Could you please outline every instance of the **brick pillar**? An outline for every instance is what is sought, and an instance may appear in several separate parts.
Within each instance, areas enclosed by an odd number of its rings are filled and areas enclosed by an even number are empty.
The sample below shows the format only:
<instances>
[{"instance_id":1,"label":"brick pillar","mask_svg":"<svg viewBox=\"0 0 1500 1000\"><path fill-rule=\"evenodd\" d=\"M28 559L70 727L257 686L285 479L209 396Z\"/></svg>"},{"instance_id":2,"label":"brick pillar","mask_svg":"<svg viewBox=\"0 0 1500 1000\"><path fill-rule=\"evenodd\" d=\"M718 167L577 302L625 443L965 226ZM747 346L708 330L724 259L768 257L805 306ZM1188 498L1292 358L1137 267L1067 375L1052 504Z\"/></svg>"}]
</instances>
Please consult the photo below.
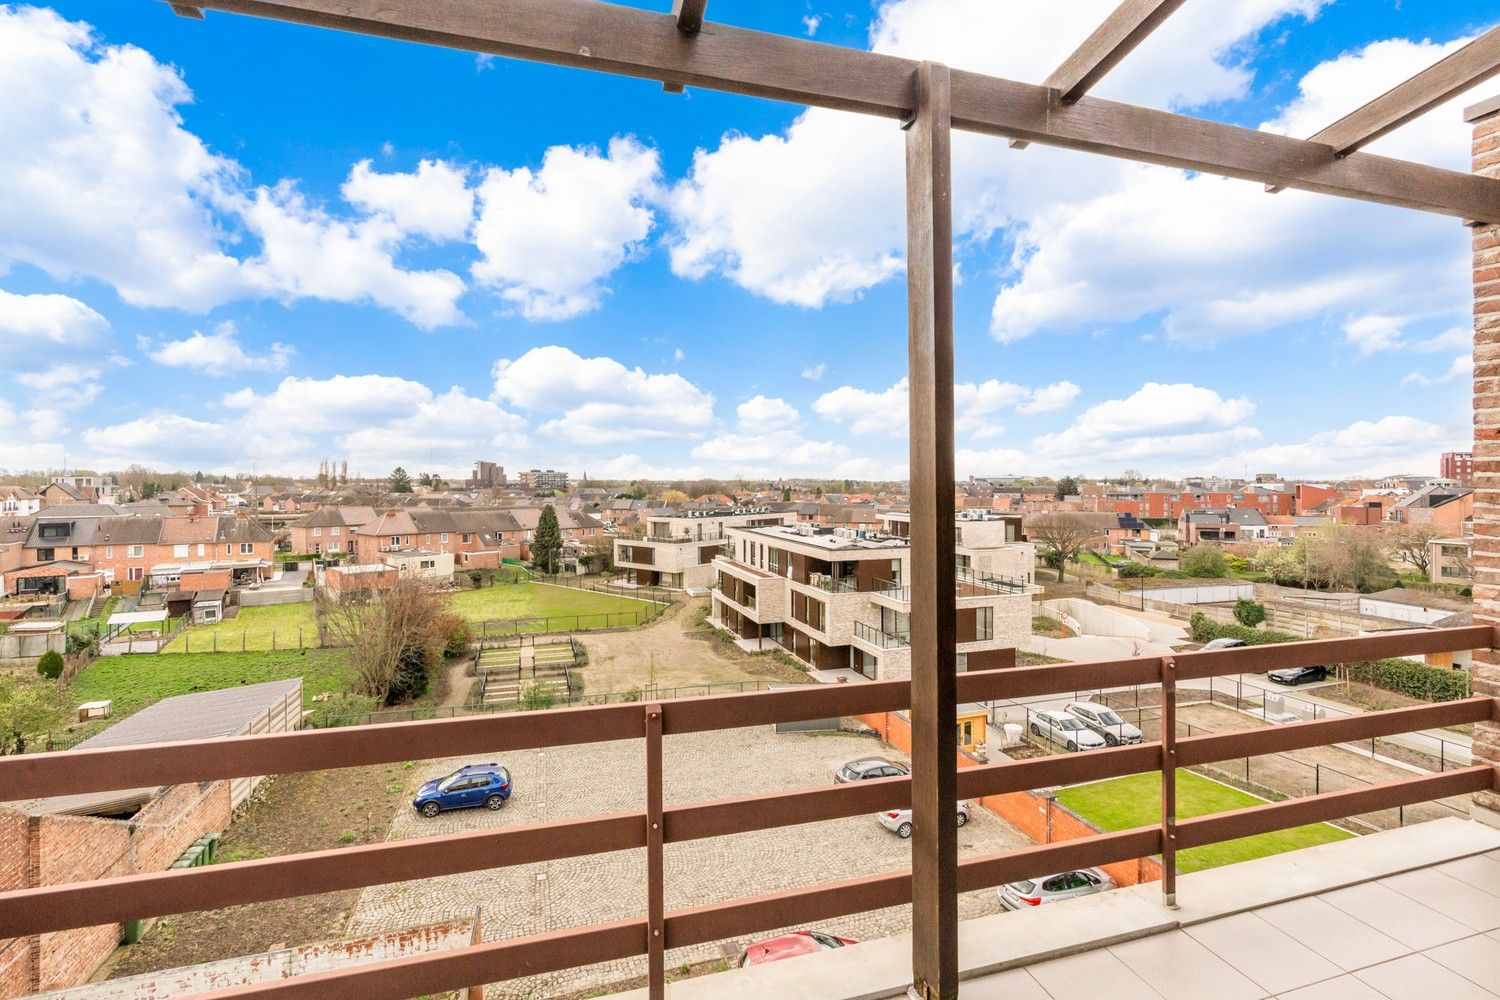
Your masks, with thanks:
<instances>
[{"instance_id":1,"label":"brick pillar","mask_svg":"<svg viewBox=\"0 0 1500 1000\"><path fill-rule=\"evenodd\" d=\"M1474 511L1474 623L1500 626L1500 224L1473 225L1474 332L1474 446L1476 499ZM1476 174L1500 179L1500 96L1467 109L1465 117L1473 126L1473 169ZM1500 650L1483 650L1474 652L1472 676L1475 693L1500 698ZM1475 760L1500 766L1500 723L1478 723L1473 742ZM1500 794L1490 791L1476 794L1475 806L1500 814Z\"/></svg>"}]
</instances>

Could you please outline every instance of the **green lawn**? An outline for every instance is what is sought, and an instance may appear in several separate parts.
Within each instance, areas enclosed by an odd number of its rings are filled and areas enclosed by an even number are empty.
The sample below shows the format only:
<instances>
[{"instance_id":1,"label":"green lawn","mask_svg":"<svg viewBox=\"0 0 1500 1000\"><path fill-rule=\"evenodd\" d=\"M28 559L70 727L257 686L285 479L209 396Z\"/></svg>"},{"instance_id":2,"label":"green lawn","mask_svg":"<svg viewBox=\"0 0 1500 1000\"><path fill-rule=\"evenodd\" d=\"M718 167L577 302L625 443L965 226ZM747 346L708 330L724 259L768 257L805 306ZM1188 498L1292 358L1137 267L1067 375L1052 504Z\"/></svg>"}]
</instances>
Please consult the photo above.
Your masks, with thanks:
<instances>
[{"instance_id":1,"label":"green lawn","mask_svg":"<svg viewBox=\"0 0 1500 1000\"><path fill-rule=\"evenodd\" d=\"M326 691L337 693L350 691L356 679L341 649L273 652L201 654L141 654L99 658L82 671L68 688L77 702L109 699L114 702L113 713L116 719L166 697L302 676L305 705L316 694Z\"/></svg>"},{"instance_id":2,"label":"green lawn","mask_svg":"<svg viewBox=\"0 0 1500 1000\"><path fill-rule=\"evenodd\" d=\"M166 653L197 653L214 651L216 638L218 651L261 651L298 649L300 628L302 644L309 647L317 645L318 640L312 603L290 604L242 608L236 617L211 625L192 625L169 644Z\"/></svg>"},{"instance_id":3,"label":"green lawn","mask_svg":"<svg viewBox=\"0 0 1500 1000\"><path fill-rule=\"evenodd\" d=\"M1160 823L1160 777L1154 772L1067 788L1056 794L1059 804L1110 832ZM1180 851L1177 856L1179 871L1186 873L1349 838L1352 834L1327 824L1314 824ZM1178 818L1202 816L1261 804L1264 800L1191 772L1179 769L1177 781Z\"/></svg>"},{"instance_id":4,"label":"green lawn","mask_svg":"<svg viewBox=\"0 0 1500 1000\"><path fill-rule=\"evenodd\" d=\"M494 586L459 592L451 598L454 610L472 622L504 622L525 618L551 619L550 623L537 622L521 626L521 632L560 631L630 625L645 621L654 608L649 602L592 591L543 584L525 583Z\"/></svg>"}]
</instances>

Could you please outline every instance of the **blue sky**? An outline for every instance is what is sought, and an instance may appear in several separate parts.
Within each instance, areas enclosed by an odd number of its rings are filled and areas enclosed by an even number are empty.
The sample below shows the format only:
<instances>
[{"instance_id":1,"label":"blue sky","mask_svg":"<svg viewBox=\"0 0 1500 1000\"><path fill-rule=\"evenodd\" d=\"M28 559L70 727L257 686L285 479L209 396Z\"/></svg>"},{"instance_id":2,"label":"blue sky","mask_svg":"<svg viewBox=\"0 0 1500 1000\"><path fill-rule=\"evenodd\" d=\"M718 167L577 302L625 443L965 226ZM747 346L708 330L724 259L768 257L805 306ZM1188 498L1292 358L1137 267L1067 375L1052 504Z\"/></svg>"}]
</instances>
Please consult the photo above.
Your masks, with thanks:
<instances>
[{"instance_id":1,"label":"blue sky","mask_svg":"<svg viewBox=\"0 0 1500 1000\"><path fill-rule=\"evenodd\" d=\"M669 96L656 84L218 14L189 22L152 0L80 1L0 10L0 143L0 469L142 464L222 471L311 472L323 456L375 475L396 464L457 474L482 456L516 469L543 464L601 476L901 476L904 465L904 295L900 133L892 123L701 91ZM1467 233L1457 221L1068 153L963 135L956 144L960 473L1278 473L1312 477L1436 470L1436 453L1469 446ZM1306 136L1495 23L1492 5L1476 0L1229 0L1189 4L1097 89L1100 95ZM761 4L718 0L711 15L733 23L1039 81L1109 10L1112 0L1079 0L1060 13L1032 3L968 0ZM1375 150L1463 170L1468 136L1457 109L1493 91L1491 83L1380 142Z\"/></svg>"}]
</instances>

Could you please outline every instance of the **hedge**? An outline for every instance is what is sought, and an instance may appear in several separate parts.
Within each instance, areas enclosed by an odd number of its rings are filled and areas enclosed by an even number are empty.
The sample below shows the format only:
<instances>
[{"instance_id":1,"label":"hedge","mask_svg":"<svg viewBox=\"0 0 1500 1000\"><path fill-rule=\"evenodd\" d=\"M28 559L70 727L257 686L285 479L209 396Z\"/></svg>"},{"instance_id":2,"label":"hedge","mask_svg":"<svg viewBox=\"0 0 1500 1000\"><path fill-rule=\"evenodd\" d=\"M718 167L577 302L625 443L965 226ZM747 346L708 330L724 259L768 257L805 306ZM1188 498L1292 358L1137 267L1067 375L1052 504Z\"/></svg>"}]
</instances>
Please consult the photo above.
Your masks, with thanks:
<instances>
[{"instance_id":1,"label":"hedge","mask_svg":"<svg viewBox=\"0 0 1500 1000\"><path fill-rule=\"evenodd\" d=\"M1468 671L1434 667L1401 658L1376 660L1332 665L1335 670L1341 670L1347 679L1429 701L1440 702L1465 698L1470 695L1470 679Z\"/></svg>"},{"instance_id":2,"label":"hedge","mask_svg":"<svg viewBox=\"0 0 1500 1000\"><path fill-rule=\"evenodd\" d=\"M1328 665L1329 669L1350 680L1424 700L1438 702L1470 697L1470 678L1467 671L1435 667L1402 658L1376 660ZM1285 633L1246 627L1237 623L1219 623L1198 612L1190 617L1190 631L1194 641L1201 643L1224 637L1238 638L1250 645L1298 641L1303 637Z\"/></svg>"},{"instance_id":3,"label":"hedge","mask_svg":"<svg viewBox=\"0 0 1500 1000\"><path fill-rule=\"evenodd\" d=\"M1242 640L1249 645L1254 645L1298 641L1303 638L1292 634L1256 628L1250 628L1237 623L1221 623L1210 618L1201 612L1195 612L1190 618L1189 623L1191 636L1195 642L1206 643L1214 639L1230 637Z\"/></svg>"}]
</instances>

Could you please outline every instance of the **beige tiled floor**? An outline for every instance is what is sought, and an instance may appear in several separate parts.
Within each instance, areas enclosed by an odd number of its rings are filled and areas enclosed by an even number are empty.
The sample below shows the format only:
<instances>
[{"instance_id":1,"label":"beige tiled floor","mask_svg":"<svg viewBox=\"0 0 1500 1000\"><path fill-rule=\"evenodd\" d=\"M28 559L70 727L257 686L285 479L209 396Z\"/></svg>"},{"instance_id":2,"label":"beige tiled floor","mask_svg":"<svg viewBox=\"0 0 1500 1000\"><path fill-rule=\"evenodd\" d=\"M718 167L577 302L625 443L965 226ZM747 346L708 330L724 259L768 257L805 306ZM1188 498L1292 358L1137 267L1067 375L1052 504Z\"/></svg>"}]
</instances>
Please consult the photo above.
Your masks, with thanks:
<instances>
[{"instance_id":1,"label":"beige tiled floor","mask_svg":"<svg viewBox=\"0 0 1500 1000\"><path fill-rule=\"evenodd\" d=\"M1075 999L1082 995L1151 1000L1411 1000L1497 1000L1500 996L1500 852L1494 852L1290 902L976 980L961 989L962 1000Z\"/></svg>"}]
</instances>

